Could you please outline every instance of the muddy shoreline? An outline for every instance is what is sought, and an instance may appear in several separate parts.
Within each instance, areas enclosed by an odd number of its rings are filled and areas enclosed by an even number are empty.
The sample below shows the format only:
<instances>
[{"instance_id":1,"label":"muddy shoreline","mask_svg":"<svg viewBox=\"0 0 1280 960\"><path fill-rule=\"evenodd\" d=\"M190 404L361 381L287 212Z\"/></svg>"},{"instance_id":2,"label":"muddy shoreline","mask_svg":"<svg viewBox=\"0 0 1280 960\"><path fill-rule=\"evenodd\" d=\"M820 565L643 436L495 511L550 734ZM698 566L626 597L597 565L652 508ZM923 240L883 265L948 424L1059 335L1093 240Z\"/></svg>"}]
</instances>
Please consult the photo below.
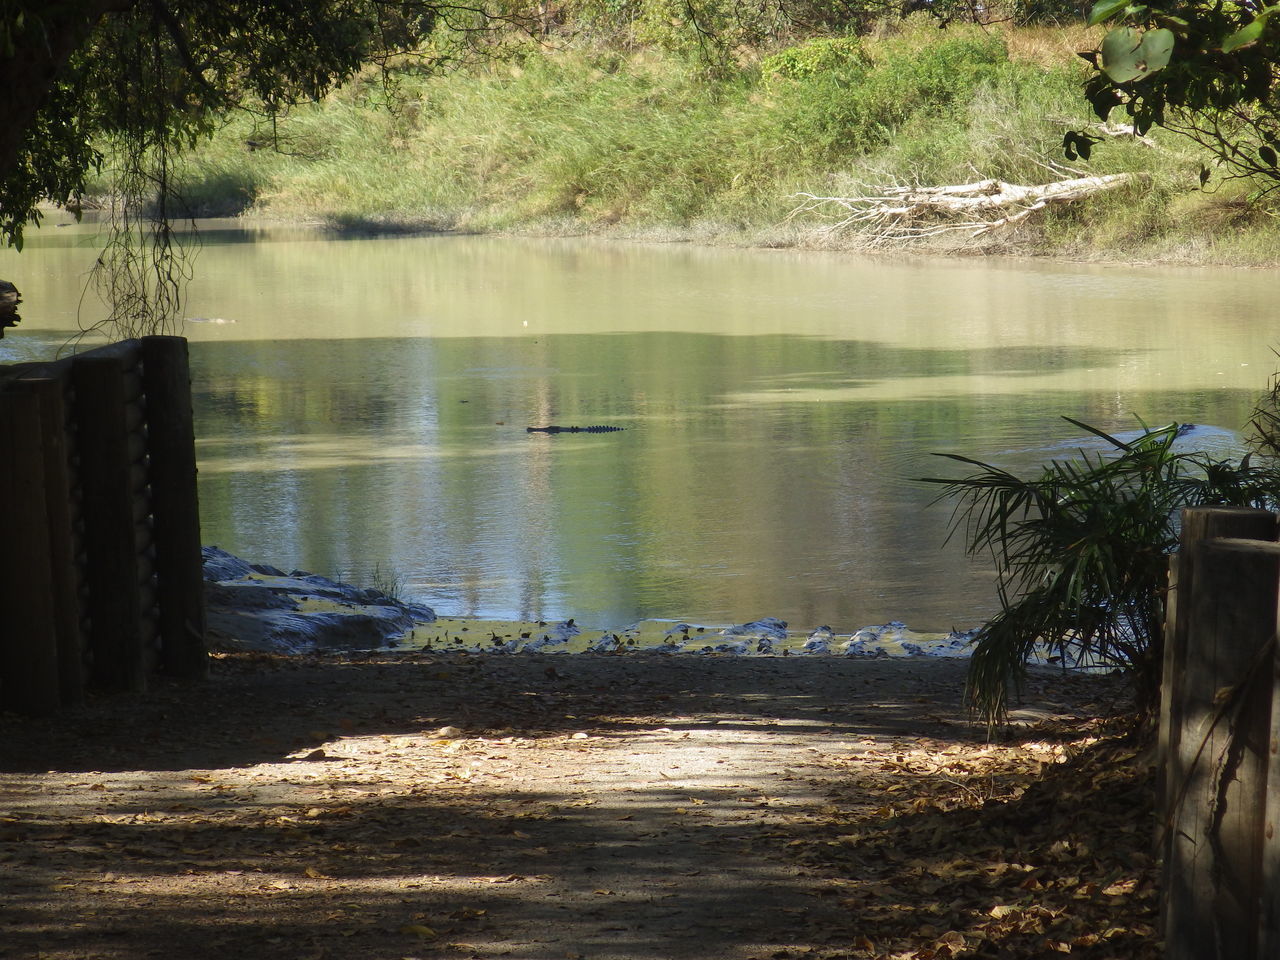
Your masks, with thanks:
<instances>
[{"instance_id":1,"label":"muddy shoreline","mask_svg":"<svg viewBox=\"0 0 1280 960\"><path fill-rule=\"evenodd\" d=\"M713 625L652 618L623 626L602 628L578 624L574 619L552 622L438 616L432 608L300 570L288 572L266 565L251 563L212 546L203 549L209 627L213 649L293 654L326 651L385 649L507 654L648 653L753 656L965 657L974 631L939 634L917 633L900 621L862 627L844 634L824 625L807 632L792 630L785 621L770 616L739 624Z\"/></svg>"}]
</instances>

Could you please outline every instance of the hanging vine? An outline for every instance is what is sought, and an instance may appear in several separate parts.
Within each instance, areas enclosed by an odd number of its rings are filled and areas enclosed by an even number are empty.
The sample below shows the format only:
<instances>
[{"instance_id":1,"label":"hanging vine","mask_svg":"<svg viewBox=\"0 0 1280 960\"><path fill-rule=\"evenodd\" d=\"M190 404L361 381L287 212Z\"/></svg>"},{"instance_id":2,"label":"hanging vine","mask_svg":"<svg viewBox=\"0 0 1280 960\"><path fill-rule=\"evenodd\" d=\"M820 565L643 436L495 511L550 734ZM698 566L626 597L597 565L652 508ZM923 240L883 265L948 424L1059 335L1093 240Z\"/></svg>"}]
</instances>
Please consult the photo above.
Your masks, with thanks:
<instances>
[{"instance_id":1,"label":"hanging vine","mask_svg":"<svg viewBox=\"0 0 1280 960\"><path fill-rule=\"evenodd\" d=\"M448 60L429 42L438 30L461 36L483 53L490 38L533 27L529 14L518 4L511 9L442 0L90 0L55 4L45 0L0 0L0 243L20 247L25 226L40 220L42 202L73 207L90 188L90 175L103 174L109 194L110 238L90 279L108 307L107 316L82 328L116 337L175 331L181 320L184 287L191 273L183 238L193 234L173 227L180 214L173 189L176 158L238 107L267 114L321 99L370 63L385 66L393 56L416 58L428 68Z\"/></svg>"},{"instance_id":2,"label":"hanging vine","mask_svg":"<svg viewBox=\"0 0 1280 960\"><path fill-rule=\"evenodd\" d=\"M162 141L149 145L124 139L114 142L110 160L114 174L109 211L109 236L91 274L92 285L109 310L108 315L87 325L81 322L82 332L106 332L113 340L180 332L185 285L192 278L188 244L174 229L168 209L172 201L170 182L173 157L169 146Z\"/></svg>"},{"instance_id":3,"label":"hanging vine","mask_svg":"<svg viewBox=\"0 0 1280 960\"><path fill-rule=\"evenodd\" d=\"M191 82L190 67L173 53L173 28L160 5L144 5L108 23L100 43L113 49L113 59L125 69L115 71L103 167L109 182L107 242L91 273L91 285L108 309L107 316L81 325L82 333L105 333L111 340L180 332L185 286L192 276L188 245L175 229L174 161L193 131L191 110L184 111L184 90Z\"/></svg>"}]
</instances>

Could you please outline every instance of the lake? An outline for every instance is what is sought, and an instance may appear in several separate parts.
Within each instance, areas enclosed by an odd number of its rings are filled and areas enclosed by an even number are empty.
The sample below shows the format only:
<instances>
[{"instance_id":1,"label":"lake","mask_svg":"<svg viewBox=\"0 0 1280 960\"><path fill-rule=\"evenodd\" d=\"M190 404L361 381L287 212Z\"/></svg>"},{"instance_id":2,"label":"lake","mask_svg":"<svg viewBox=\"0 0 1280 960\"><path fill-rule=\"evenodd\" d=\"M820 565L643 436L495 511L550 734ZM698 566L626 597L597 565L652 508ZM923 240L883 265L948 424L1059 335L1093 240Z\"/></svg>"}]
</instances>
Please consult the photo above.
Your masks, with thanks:
<instances>
[{"instance_id":1,"label":"lake","mask_svg":"<svg viewBox=\"0 0 1280 960\"><path fill-rule=\"evenodd\" d=\"M1211 269L1157 269L995 260L867 259L839 254L497 237L344 237L305 229L204 224L185 313L192 354L204 540L249 559L366 582L373 576L399 578L403 594L448 615L503 619L564 619L605 628L659 616L717 625L773 615L802 630L826 624L841 632L897 619L922 632L975 626L996 609L991 570L944 542L950 512L917 477L957 472L931 453L962 453L1022 469L1070 451L1079 435L1062 414L1117 432L1174 420L1206 425L1208 442L1229 444L1277 364L1274 273ZM24 322L0 341L0 363L50 356L102 308L83 286L98 249L93 227L50 225L30 233L24 252L0 251L0 275L22 289ZM547 436L527 426L618 425L619 432Z\"/></svg>"}]
</instances>

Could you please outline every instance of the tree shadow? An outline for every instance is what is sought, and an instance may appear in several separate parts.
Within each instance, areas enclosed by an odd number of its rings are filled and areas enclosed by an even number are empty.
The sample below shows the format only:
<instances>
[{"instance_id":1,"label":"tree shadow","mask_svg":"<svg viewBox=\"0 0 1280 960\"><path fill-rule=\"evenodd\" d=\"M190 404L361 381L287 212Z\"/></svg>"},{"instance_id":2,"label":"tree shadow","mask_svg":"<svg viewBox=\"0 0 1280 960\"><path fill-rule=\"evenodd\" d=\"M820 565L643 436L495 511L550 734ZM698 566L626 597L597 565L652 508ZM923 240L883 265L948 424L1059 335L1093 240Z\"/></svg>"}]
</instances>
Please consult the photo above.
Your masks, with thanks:
<instances>
[{"instance_id":1,"label":"tree shadow","mask_svg":"<svg viewBox=\"0 0 1280 960\"><path fill-rule=\"evenodd\" d=\"M706 725L839 735L894 736L921 732L965 742L988 738L986 728L972 722L963 701L965 661L923 657L900 660L757 658L632 653L621 655L504 655L424 653L295 658L262 654L230 654L216 661L212 679L205 684L187 685L157 679L145 695L95 698L52 719L0 718L0 772L207 769L276 761L346 734L421 732L454 725L468 736L556 736L588 727L622 736L656 726L684 728ZM1079 709L1103 713L1119 699L1118 683L1051 670L1032 670L1021 693L1028 717Z\"/></svg>"},{"instance_id":2,"label":"tree shadow","mask_svg":"<svg viewBox=\"0 0 1280 960\"><path fill-rule=\"evenodd\" d=\"M99 700L57 719L0 721L7 812L0 819L0 918L7 932L0 956L225 957L229 950L264 958L375 956L665 958L779 956L801 944L848 943L861 919L828 881L849 865L824 854L833 836L856 829L856 809L878 801L864 790L831 815L831 798L803 773L771 766L776 751L740 763L739 740L831 745L830 754L926 733L937 744L971 742L984 733L964 722L960 663L715 658L416 655L324 662L260 656L219 659L209 683L193 686L159 684L145 696ZM342 743L376 744L397 738L441 745L446 724L490 753L523 751L510 768L473 780L380 781L378 770L348 766ZM582 779L526 777L548 749L563 749L588 730ZM610 779L605 759L660 752L649 779ZM1038 674L1028 690L1048 710L1047 693L1080 704L1080 690ZM246 788L220 782L258 764L270 765L268 781ZM48 797L49 782L64 784L65 795Z\"/></svg>"},{"instance_id":3,"label":"tree shadow","mask_svg":"<svg viewBox=\"0 0 1280 960\"><path fill-rule=\"evenodd\" d=\"M362 956L399 941L405 953L417 953L413 925L430 928L433 954L491 956L496 950L532 957L598 956L664 958L730 955L753 944L788 944L810 940L809 881L779 857L788 839L777 823L677 824L665 797L646 808L646 790L627 804L606 803L557 815L508 816L511 797L476 795L453 804L424 797L281 826L277 823L74 823L83 868L74 879L39 862L41 847L66 842L67 824L27 823L21 828L31 859L19 865L23 881L9 881L2 909L13 956L35 956L61 941L84 951L124 947L123 955L136 956L159 944L193 958L223 956L231 949L259 957ZM564 797L546 794L520 799L548 803ZM62 901L80 902L70 912Z\"/></svg>"}]
</instances>

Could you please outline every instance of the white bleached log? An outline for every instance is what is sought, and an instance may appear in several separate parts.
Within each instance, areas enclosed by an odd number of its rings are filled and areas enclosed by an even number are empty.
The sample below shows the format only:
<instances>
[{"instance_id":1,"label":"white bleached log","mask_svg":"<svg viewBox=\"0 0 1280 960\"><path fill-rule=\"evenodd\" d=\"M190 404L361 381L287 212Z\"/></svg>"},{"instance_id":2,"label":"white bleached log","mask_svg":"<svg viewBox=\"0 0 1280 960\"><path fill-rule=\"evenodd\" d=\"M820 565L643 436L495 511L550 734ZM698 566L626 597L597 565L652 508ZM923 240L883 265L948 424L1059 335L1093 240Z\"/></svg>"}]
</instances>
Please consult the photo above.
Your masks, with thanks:
<instances>
[{"instance_id":1,"label":"white bleached log","mask_svg":"<svg viewBox=\"0 0 1280 960\"><path fill-rule=\"evenodd\" d=\"M959 231L979 236L1020 221L1054 203L1067 203L1127 184L1134 178L1130 173L1063 180L1039 185L1022 186L992 179L965 184L936 186L896 186L871 188L865 195L849 197L826 197L808 193L794 195L801 201L787 219L808 213L819 213L834 220L823 228L829 235L857 226L872 243L904 242Z\"/></svg>"}]
</instances>

